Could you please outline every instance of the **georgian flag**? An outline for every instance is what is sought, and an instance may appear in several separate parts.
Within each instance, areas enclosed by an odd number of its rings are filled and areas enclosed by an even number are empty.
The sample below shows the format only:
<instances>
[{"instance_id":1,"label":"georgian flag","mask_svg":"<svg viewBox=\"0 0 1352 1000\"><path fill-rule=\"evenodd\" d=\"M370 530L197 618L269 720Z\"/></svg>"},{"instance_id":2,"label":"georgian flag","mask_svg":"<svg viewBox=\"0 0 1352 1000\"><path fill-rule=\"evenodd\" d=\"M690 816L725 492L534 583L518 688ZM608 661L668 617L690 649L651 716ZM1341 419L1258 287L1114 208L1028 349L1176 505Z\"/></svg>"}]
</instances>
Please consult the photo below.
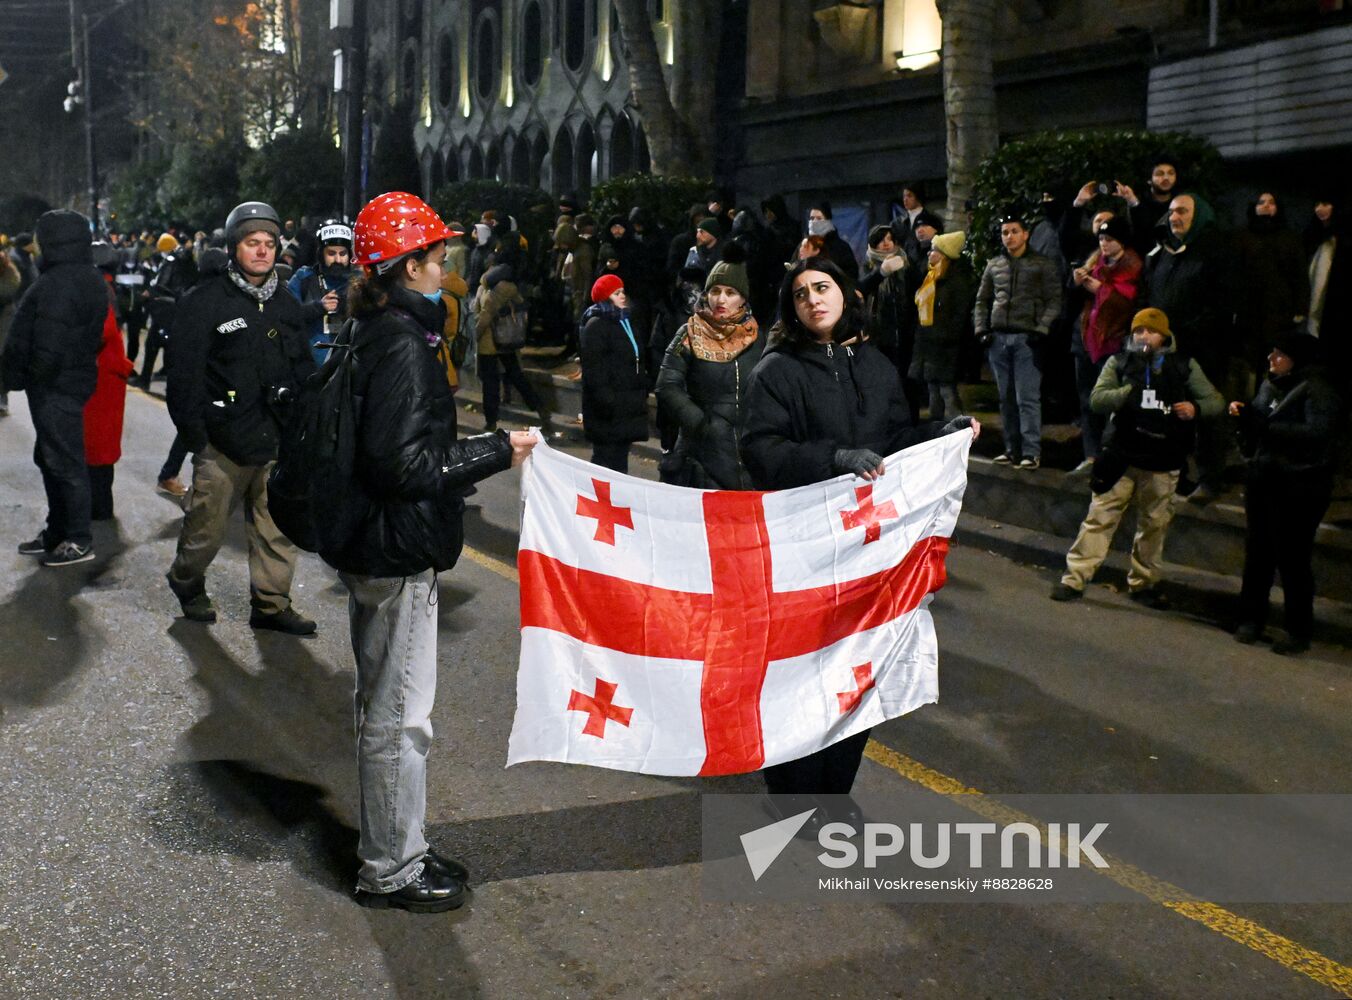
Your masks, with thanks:
<instances>
[{"instance_id":1,"label":"georgian flag","mask_svg":"<svg viewBox=\"0 0 1352 1000\"><path fill-rule=\"evenodd\" d=\"M529 760L565 761L661 775L714 775L746 772L798 758L937 699L937 643L928 603L945 581L944 561L965 488L971 434L959 432L915 446L886 459L886 474L873 483L849 476L790 490L771 492L704 491L663 485L612 472L537 443L523 471L524 520L519 549L522 643L508 765Z\"/></svg>"}]
</instances>

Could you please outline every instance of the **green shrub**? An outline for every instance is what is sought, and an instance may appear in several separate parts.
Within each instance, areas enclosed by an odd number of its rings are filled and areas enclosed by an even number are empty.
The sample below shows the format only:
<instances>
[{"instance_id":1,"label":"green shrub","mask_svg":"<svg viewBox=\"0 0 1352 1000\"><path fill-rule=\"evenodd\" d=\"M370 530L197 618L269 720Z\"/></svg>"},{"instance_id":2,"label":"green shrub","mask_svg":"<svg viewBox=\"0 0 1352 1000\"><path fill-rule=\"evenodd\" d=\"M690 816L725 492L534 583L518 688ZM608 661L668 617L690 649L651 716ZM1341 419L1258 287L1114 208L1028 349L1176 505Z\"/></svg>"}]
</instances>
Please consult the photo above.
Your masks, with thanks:
<instances>
[{"instance_id":1,"label":"green shrub","mask_svg":"<svg viewBox=\"0 0 1352 1000\"><path fill-rule=\"evenodd\" d=\"M714 184L708 179L651 175L646 173L629 173L599 184L592 189L589 211L597 218L599 228L607 218L616 214L627 216L632 207L642 207L656 223L667 230L680 230L688 226L689 211L692 204L704 201L705 194Z\"/></svg>"},{"instance_id":2,"label":"green shrub","mask_svg":"<svg viewBox=\"0 0 1352 1000\"><path fill-rule=\"evenodd\" d=\"M119 171L110 186L110 216L105 221L107 228L121 232L162 228L166 213L163 195L165 180L170 164L169 158L154 158L139 164L129 164Z\"/></svg>"},{"instance_id":3,"label":"green shrub","mask_svg":"<svg viewBox=\"0 0 1352 1000\"><path fill-rule=\"evenodd\" d=\"M301 130L279 135L272 142L252 152L241 171L240 192L249 199L265 201L272 205L282 218L300 219L306 215L335 216L340 213L343 197L343 160L330 135L318 130Z\"/></svg>"},{"instance_id":4,"label":"green shrub","mask_svg":"<svg viewBox=\"0 0 1352 1000\"><path fill-rule=\"evenodd\" d=\"M485 210L494 210L500 220L509 215L516 219L520 231L527 238L533 254L548 244L553 231L556 214L553 198L545 191L525 185L503 183L493 180L474 180L445 184L432 195L431 203L445 221L457 221L471 229Z\"/></svg>"},{"instance_id":5,"label":"green shrub","mask_svg":"<svg viewBox=\"0 0 1352 1000\"><path fill-rule=\"evenodd\" d=\"M163 186L162 202L168 221L183 223L191 229L200 229L208 232L223 225L230 210L242 200L239 195L239 172L250 153L242 139L220 141L209 145L197 142L184 142L175 149Z\"/></svg>"},{"instance_id":6,"label":"green shrub","mask_svg":"<svg viewBox=\"0 0 1352 1000\"><path fill-rule=\"evenodd\" d=\"M969 248L979 263L999 248L996 221L1008 207L1026 212L1031 224L1041 219L1042 192L1053 192L1068 202L1084 183L1094 179L1109 183L1117 179L1132 187L1140 197L1145 197L1151 165L1165 155L1178 164L1182 187L1212 198L1224 180L1220 155L1207 140L1190 134L1107 129L1086 131L1042 133L1008 143L983 163L978 174Z\"/></svg>"}]
</instances>

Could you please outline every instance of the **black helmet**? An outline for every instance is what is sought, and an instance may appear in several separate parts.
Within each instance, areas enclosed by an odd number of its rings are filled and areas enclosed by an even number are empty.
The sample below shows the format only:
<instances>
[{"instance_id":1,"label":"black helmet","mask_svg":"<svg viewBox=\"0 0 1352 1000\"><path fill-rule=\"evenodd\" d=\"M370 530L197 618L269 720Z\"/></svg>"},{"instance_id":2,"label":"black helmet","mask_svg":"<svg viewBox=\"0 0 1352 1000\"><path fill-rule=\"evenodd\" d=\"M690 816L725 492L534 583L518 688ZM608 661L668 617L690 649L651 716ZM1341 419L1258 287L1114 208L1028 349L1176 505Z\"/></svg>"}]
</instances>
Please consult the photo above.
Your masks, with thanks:
<instances>
[{"instance_id":1,"label":"black helmet","mask_svg":"<svg viewBox=\"0 0 1352 1000\"><path fill-rule=\"evenodd\" d=\"M353 245L353 230L347 223L340 219L327 219L320 225L316 233L316 239L321 247L333 245L345 246L350 252Z\"/></svg>"},{"instance_id":2,"label":"black helmet","mask_svg":"<svg viewBox=\"0 0 1352 1000\"><path fill-rule=\"evenodd\" d=\"M106 241L100 240L91 243L92 261L95 266L101 269L112 269L117 266L119 259L116 249Z\"/></svg>"},{"instance_id":3,"label":"black helmet","mask_svg":"<svg viewBox=\"0 0 1352 1000\"><path fill-rule=\"evenodd\" d=\"M264 229L280 239L281 221L275 210L264 202L250 201L237 205L228 215L225 226L226 240L231 245L237 244L248 233Z\"/></svg>"}]
</instances>

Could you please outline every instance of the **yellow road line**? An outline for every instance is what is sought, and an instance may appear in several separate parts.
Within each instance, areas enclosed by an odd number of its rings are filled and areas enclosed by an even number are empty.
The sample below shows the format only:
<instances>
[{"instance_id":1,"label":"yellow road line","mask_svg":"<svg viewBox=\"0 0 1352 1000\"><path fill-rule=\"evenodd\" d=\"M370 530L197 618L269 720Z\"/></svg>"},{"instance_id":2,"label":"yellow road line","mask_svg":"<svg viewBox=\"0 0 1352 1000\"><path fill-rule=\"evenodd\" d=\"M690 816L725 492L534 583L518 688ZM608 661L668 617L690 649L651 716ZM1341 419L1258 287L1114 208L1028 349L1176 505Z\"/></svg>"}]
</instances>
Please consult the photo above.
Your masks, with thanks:
<instances>
[{"instance_id":1,"label":"yellow road line","mask_svg":"<svg viewBox=\"0 0 1352 1000\"><path fill-rule=\"evenodd\" d=\"M462 555L478 565L491 571L515 584L519 584L519 577L516 569L508 563L488 555L466 545L462 550Z\"/></svg>"},{"instance_id":2,"label":"yellow road line","mask_svg":"<svg viewBox=\"0 0 1352 1000\"><path fill-rule=\"evenodd\" d=\"M1104 854L1110 867L1085 869L1107 878L1280 964L1346 996L1352 996L1352 969L1216 904L1199 899L1185 890L1111 856ZM1000 824L1029 823L1046 832L1045 824L1035 818L992 799L977 790L874 741L870 741L864 753L867 757L906 779L941 795L960 801L963 807Z\"/></svg>"}]
</instances>

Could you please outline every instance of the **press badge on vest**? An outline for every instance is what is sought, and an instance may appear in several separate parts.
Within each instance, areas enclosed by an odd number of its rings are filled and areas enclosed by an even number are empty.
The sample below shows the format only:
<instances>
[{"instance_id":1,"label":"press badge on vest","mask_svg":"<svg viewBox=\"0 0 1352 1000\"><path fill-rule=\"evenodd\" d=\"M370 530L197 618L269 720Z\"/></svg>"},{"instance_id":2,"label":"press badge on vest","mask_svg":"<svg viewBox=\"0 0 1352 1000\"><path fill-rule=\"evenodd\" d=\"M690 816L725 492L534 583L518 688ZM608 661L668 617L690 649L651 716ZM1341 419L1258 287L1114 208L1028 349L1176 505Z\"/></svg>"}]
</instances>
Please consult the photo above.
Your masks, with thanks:
<instances>
[{"instance_id":1,"label":"press badge on vest","mask_svg":"<svg viewBox=\"0 0 1352 1000\"><path fill-rule=\"evenodd\" d=\"M243 318L236 318L220 325L216 328L218 333L224 334L236 331L247 327L247 320Z\"/></svg>"}]
</instances>

